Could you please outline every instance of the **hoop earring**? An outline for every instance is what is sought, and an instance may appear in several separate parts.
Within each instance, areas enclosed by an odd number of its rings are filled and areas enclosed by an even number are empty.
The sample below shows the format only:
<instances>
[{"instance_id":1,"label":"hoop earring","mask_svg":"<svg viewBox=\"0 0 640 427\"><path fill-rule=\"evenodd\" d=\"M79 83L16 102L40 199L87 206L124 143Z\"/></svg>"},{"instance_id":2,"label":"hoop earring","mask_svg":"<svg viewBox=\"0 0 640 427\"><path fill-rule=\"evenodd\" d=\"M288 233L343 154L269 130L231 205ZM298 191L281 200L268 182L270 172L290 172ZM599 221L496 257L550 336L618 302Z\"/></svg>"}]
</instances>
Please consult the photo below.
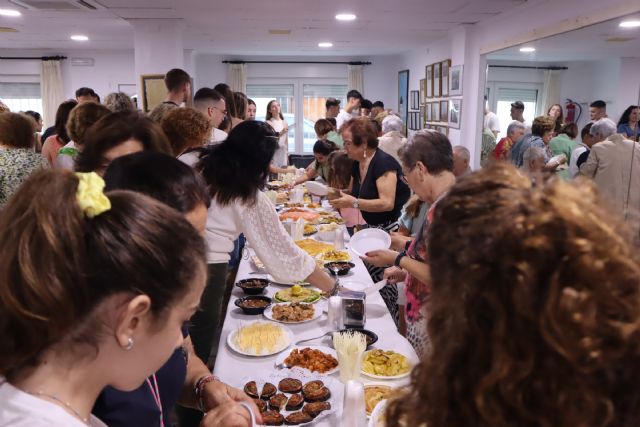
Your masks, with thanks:
<instances>
[{"instance_id":1,"label":"hoop earring","mask_svg":"<svg viewBox=\"0 0 640 427\"><path fill-rule=\"evenodd\" d=\"M128 351L132 349L134 344L134 342L132 338L130 336L127 340L127 344L123 347L124 349L124 350Z\"/></svg>"}]
</instances>

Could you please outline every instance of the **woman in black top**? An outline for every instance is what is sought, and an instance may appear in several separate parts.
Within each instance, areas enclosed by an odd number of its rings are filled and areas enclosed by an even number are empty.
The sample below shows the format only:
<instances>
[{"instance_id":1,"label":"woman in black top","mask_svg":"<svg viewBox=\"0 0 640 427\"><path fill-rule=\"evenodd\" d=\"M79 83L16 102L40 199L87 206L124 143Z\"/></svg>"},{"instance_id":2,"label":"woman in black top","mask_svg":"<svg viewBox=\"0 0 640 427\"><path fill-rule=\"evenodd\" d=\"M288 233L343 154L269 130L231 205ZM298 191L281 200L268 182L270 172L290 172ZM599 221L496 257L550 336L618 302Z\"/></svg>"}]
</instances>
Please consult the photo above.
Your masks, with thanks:
<instances>
[{"instance_id":1,"label":"woman in black top","mask_svg":"<svg viewBox=\"0 0 640 427\"><path fill-rule=\"evenodd\" d=\"M355 161L353 168L349 189L346 193L342 193L341 197L331 201L332 206L336 208L347 208L352 207L360 210L365 220L369 226L394 231L398 228L397 221L400 215L402 207L410 197L410 191L407 185L400 179L401 173L401 167L395 159L378 148L378 140L375 128L370 119L366 118L355 118L343 125L341 131L348 157Z\"/></svg>"},{"instance_id":2,"label":"woman in black top","mask_svg":"<svg viewBox=\"0 0 640 427\"><path fill-rule=\"evenodd\" d=\"M409 187L400 179L402 174L400 165L395 159L381 150L377 150L378 142L376 128L371 119L362 117L353 119L344 124L340 130L348 157L355 161L352 172L351 180L347 194L341 192L341 197L330 202L334 208L347 208L352 207L360 210L368 226L383 229L388 232L398 230L398 219L401 213L402 206L406 203L410 195ZM398 325L398 310L397 306L398 292L395 286L387 284L382 288L380 292L394 320ZM384 269L372 265L365 262L366 267L374 282L382 281Z\"/></svg>"}]
</instances>

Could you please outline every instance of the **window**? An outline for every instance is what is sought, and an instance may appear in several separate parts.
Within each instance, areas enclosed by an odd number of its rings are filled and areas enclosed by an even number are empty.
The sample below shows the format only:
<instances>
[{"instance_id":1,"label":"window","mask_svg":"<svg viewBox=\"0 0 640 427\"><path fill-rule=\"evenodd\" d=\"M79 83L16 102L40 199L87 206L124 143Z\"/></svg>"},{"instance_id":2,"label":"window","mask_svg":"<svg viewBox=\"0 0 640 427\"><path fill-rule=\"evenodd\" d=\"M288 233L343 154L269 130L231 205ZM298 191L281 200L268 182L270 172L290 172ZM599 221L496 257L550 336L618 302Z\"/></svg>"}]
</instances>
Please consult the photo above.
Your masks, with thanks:
<instances>
[{"instance_id":1,"label":"window","mask_svg":"<svg viewBox=\"0 0 640 427\"><path fill-rule=\"evenodd\" d=\"M14 83L0 82L0 98L10 109L13 112L32 110L42 114L42 101L39 83Z\"/></svg>"},{"instance_id":2,"label":"window","mask_svg":"<svg viewBox=\"0 0 640 427\"><path fill-rule=\"evenodd\" d=\"M317 137L314 128L315 122L319 119L325 117L326 109L325 103L327 98L335 98L341 100L341 106L346 104L347 85L315 84L303 84L303 113L304 117L303 134L303 153L311 153Z\"/></svg>"},{"instance_id":3,"label":"window","mask_svg":"<svg viewBox=\"0 0 640 427\"><path fill-rule=\"evenodd\" d=\"M289 126L288 143L289 154L310 154L317 139L314 128L315 122L320 118L324 117L326 112L325 103L326 99L330 97L340 99L343 106L346 101L345 97L348 90L346 79L332 78L309 78L273 79L250 78L247 85L247 96L256 102L257 113L256 120L264 120L266 116L266 108L269 101L275 99L280 102L283 115Z\"/></svg>"},{"instance_id":4,"label":"window","mask_svg":"<svg viewBox=\"0 0 640 427\"><path fill-rule=\"evenodd\" d=\"M500 87L498 90L498 95L496 113L500 122L500 136L506 136L506 131L509 125L512 121L510 114L511 104L516 101L522 101L525 107L523 114L525 120L531 123L534 119L537 105L538 89L525 89Z\"/></svg>"},{"instance_id":5,"label":"window","mask_svg":"<svg viewBox=\"0 0 640 427\"><path fill-rule=\"evenodd\" d=\"M256 104L256 120L264 121L266 117L267 106L271 100L277 100L280 104L282 113L289 126L288 141L288 149L289 153L295 153L295 109L294 84L247 84L247 97L252 99Z\"/></svg>"}]
</instances>

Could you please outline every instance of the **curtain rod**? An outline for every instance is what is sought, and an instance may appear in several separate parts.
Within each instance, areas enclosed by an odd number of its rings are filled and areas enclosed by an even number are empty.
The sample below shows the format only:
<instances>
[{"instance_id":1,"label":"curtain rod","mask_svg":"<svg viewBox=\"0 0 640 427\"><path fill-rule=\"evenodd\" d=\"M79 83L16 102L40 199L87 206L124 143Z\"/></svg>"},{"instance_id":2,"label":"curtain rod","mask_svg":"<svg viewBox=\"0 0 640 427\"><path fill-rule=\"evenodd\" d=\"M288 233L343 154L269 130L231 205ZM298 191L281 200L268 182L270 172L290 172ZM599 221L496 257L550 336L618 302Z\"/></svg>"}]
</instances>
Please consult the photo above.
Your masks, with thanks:
<instances>
[{"instance_id":1,"label":"curtain rod","mask_svg":"<svg viewBox=\"0 0 640 427\"><path fill-rule=\"evenodd\" d=\"M359 65L370 65L373 63L369 62L357 61L353 62L345 61L252 61L230 60L225 60L221 63L230 64L336 64Z\"/></svg>"},{"instance_id":2,"label":"curtain rod","mask_svg":"<svg viewBox=\"0 0 640 427\"><path fill-rule=\"evenodd\" d=\"M552 66L547 67L525 66L521 66L499 65L489 65L489 68L505 68L526 69L548 70L568 70L568 67Z\"/></svg>"},{"instance_id":3,"label":"curtain rod","mask_svg":"<svg viewBox=\"0 0 640 427\"><path fill-rule=\"evenodd\" d=\"M0 56L0 60L44 60L42 61L49 60L65 60L68 58L65 56L53 56L31 57L6 57Z\"/></svg>"}]
</instances>

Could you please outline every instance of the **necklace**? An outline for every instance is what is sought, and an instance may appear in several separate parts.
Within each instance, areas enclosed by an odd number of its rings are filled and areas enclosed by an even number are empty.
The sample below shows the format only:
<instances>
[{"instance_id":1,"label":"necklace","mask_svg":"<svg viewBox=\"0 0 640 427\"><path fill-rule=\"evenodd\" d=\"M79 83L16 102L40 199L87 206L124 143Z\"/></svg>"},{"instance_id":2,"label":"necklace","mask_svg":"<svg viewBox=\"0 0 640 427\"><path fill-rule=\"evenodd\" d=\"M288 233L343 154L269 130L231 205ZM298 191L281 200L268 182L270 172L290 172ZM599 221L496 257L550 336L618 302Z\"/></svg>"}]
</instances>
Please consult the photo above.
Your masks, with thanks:
<instances>
[{"instance_id":1,"label":"necklace","mask_svg":"<svg viewBox=\"0 0 640 427\"><path fill-rule=\"evenodd\" d=\"M154 373L151 378L152 382L149 378L145 379L147 384L151 390L151 393L158 408L160 412L160 427L164 427L163 409L156 377Z\"/></svg>"},{"instance_id":2,"label":"necklace","mask_svg":"<svg viewBox=\"0 0 640 427\"><path fill-rule=\"evenodd\" d=\"M84 424L89 425L89 419L84 417L76 410L72 407L70 403L62 400L54 395L48 394L42 391L34 392L24 390L25 392L31 395L38 397L42 397L47 398L61 405L69 412L76 417L81 420Z\"/></svg>"}]
</instances>

